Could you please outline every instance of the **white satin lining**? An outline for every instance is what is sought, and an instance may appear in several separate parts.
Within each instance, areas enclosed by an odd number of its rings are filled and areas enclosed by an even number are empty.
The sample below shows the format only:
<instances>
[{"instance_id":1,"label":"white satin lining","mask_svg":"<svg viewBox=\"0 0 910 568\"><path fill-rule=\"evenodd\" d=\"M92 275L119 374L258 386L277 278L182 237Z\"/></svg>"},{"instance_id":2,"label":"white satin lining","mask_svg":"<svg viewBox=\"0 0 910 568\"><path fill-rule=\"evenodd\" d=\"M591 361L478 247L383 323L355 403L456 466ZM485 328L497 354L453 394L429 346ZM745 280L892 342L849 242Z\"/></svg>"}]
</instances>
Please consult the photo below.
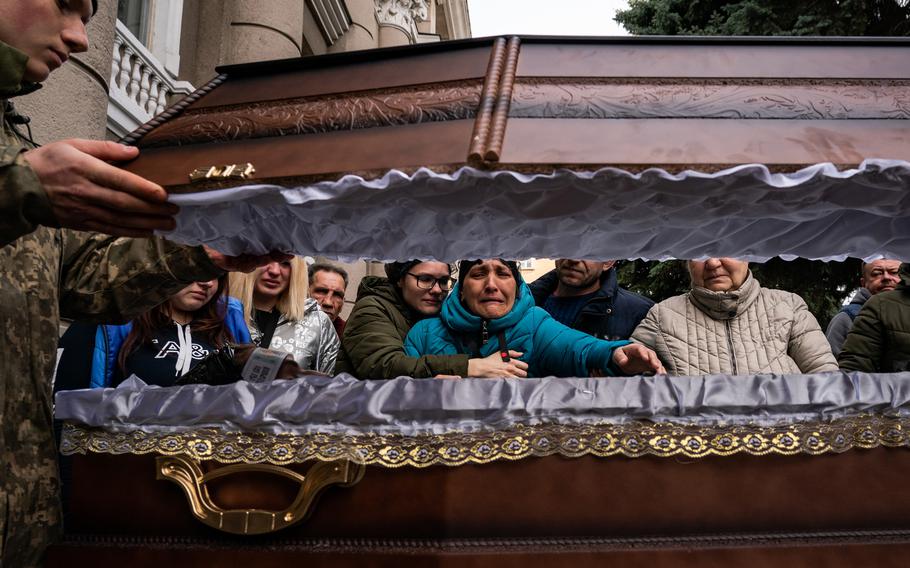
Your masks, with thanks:
<instances>
[{"instance_id":1,"label":"white satin lining","mask_svg":"<svg viewBox=\"0 0 910 568\"><path fill-rule=\"evenodd\" d=\"M148 386L134 376L115 388L57 392L55 418L67 421L112 430L178 431L200 427L217 427L233 430L300 433L392 433L409 435L496 430L519 424L624 422L641 419L699 424L754 424L769 425L808 420L825 420L863 412L907 415L910 411L910 373L880 374L834 372L805 375L778 375L651 377L439 380L402 378L385 381L362 381L344 374L333 378L310 376L267 383L240 382L223 386L190 385L178 387Z\"/></svg>"},{"instance_id":2,"label":"white satin lining","mask_svg":"<svg viewBox=\"0 0 910 568\"><path fill-rule=\"evenodd\" d=\"M771 173L763 164L748 164L713 173L686 171L676 175L656 168L635 174L611 167L592 172L560 170L548 175L528 175L506 171L489 172L466 167L451 174L438 174L424 167L410 175L394 169L379 179L368 180L352 175L303 187L255 185L170 197L181 208L175 231L165 234L169 239L190 244L206 244L231 255L281 250L346 260L432 258L451 261L466 257L628 259L657 259L732 256L760 262L772 257L840 260L848 256L869 259L879 257L910 259L910 161L869 159L855 169L839 170L830 163L813 165L792 174Z\"/></svg>"}]
</instances>

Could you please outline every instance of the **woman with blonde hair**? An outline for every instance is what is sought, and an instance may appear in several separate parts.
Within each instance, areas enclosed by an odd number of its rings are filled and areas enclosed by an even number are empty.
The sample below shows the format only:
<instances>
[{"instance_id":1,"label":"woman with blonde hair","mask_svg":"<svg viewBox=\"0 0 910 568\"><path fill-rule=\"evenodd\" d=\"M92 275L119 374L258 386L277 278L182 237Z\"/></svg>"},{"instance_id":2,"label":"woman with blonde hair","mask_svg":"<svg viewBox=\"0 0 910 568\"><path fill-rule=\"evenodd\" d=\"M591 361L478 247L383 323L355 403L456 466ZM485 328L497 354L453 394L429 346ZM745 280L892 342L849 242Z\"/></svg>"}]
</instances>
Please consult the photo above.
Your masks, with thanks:
<instances>
[{"instance_id":1,"label":"woman with blonde hair","mask_svg":"<svg viewBox=\"0 0 910 568\"><path fill-rule=\"evenodd\" d=\"M328 316L320 309L317 301L308 297L307 290L308 275L305 263L300 257L293 257L290 261L270 263L248 274L234 273L230 274L230 295L240 300L244 307L244 317L250 330L253 342L263 347L290 353L301 368L313 370L328 374L333 374L339 347L339 340Z\"/></svg>"}]
</instances>

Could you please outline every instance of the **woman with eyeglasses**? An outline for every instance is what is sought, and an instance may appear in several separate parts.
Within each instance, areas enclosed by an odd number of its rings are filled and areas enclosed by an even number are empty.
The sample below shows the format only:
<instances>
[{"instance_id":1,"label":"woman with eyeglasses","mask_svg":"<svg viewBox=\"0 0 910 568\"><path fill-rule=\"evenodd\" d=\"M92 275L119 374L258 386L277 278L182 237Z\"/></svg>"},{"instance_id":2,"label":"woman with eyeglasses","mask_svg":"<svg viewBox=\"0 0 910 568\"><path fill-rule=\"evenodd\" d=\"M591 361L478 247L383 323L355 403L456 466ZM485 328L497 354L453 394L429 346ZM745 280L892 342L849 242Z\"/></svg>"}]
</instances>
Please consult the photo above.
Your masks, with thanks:
<instances>
[{"instance_id":1,"label":"woman with eyeglasses","mask_svg":"<svg viewBox=\"0 0 910 568\"><path fill-rule=\"evenodd\" d=\"M461 261L459 268L460 280L442 306L439 317L424 320L413 327L406 338L405 351L410 356L438 356L468 354L475 357L498 356L505 363L522 364L527 376L540 377L548 376L577 377L665 372L652 349L626 341L610 341L602 340L559 323L543 309L536 306L530 288L524 283L516 263L499 259Z\"/></svg>"},{"instance_id":2,"label":"woman with eyeglasses","mask_svg":"<svg viewBox=\"0 0 910 568\"><path fill-rule=\"evenodd\" d=\"M468 355L434 355L410 357L404 352L404 340L410 330L417 322L437 315L454 282L451 276L452 267L444 262L412 260L404 262L393 262L385 265L386 278L366 276L359 286L357 300L346 325L336 371L349 373L362 379L389 379L401 376L420 378L462 376L492 377L497 376L525 376L526 365L504 363L499 355L472 358Z\"/></svg>"}]
</instances>

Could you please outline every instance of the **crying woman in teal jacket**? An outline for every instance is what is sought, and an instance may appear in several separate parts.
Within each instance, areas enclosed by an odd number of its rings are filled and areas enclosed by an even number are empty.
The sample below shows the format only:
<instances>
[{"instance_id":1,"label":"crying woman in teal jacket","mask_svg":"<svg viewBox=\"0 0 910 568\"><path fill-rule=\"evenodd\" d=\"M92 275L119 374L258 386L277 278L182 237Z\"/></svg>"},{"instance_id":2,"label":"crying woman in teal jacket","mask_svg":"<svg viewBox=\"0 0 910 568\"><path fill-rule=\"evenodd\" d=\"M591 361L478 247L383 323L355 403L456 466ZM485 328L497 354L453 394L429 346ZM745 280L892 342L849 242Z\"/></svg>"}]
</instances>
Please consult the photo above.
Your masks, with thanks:
<instances>
[{"instance_id":1,"label":"crying woman in teal jacket","mask_svg":"<svg viewBox=\"0 0 910 568\"><path fill-rule=\"evenodd\" d=\"M530 290L521 277L516 264L498 259L461 261L459 268L459 281L444 302L439 317L422 320L413 327L406 338L405 350L409 356L467 354L477 357L484 357L498 352L504 355L510 353L526 364L528 377L640 374L648 372L665 373L654 351L643 346L625 341L605 341L560 324L544 310L536 306Z\"/></svg>"}]
</instances>

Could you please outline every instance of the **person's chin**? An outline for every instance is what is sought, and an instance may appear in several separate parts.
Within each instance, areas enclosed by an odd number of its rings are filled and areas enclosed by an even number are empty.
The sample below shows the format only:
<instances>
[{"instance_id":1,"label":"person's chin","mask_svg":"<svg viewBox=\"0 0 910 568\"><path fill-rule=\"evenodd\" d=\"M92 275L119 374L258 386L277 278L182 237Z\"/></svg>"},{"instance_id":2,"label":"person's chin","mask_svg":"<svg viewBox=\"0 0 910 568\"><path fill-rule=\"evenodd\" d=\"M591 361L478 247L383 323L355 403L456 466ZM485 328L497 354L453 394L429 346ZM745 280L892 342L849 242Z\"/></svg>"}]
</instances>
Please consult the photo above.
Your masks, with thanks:
<instances>
[{"instance_id":1,"label":"person's chin","mask_svg":"<svg viewBox=\"0 0 910 568\"><path fill-rule=\"evenodd\" d=\"M49 76L52 70L48 65L36 61L35 64L31 64L31 59L23 75L23 79L28 82L35 83L40 83L46 80Z\"/></svg>"},{"instance_id":2,"label":"person's chin","mask_svg":"<svg viewBox=\"0 0 910 568\"><path fill-rule=\"evenodd\" d=\"M480 316L484 319L489 320L498 319L506 314L506 310L498 307L493 309L487 309L479 310Z\"/></svg>"},{"instance_id":3,"label":"person's chin","mask_svg":"<svg viewBox=\"0 0 910 568\"><path fill-rule=\"evenodd\" d=\"M422 314L430 316L434 316L438 314L441 310L441 304L424 304L420 306L419 310Z\"/></svg>"}]
</instances>

